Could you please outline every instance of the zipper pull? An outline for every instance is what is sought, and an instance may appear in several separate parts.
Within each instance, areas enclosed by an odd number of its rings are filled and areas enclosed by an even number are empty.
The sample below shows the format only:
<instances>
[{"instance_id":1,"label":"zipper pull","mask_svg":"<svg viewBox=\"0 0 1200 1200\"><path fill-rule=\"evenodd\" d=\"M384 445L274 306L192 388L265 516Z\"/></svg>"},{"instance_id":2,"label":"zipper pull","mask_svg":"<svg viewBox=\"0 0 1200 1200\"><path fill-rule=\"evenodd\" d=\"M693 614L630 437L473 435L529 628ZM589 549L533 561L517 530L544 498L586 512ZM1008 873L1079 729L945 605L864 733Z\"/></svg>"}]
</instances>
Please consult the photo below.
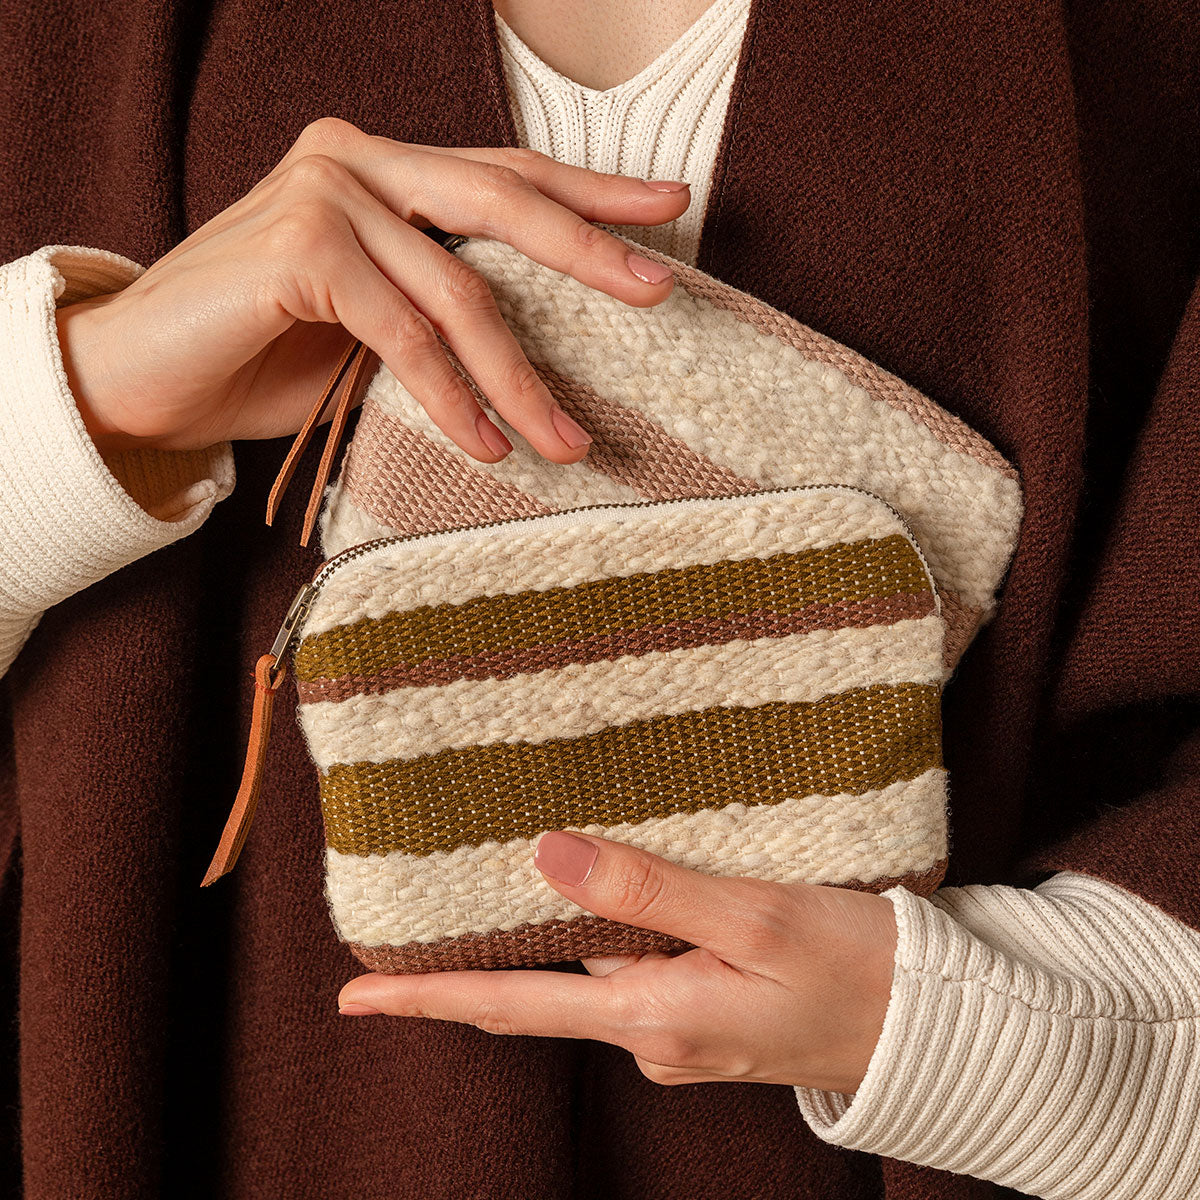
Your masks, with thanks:
<instances>
[{"instance_id":1,"label":"zipper pull","mask_svg":"<svg viewBox=\"0 0 1200 1200\"><path fill-rule=\"evenodd\" d=\"M282 664L287 654L298 639L299 626L306 616L318 589L312 581L302 587L291 603L269 652L277 664ZM281 680L287 667L279 666Z\"/></svg>"},{"instance_id":2,"label":"zipper pull","mask_svg":"<svg viewBox=\"0 0 1200 1200\"><path fill-rule=\"evenodd\" d=\"M257 804L263 776L270 733L275 696L286 675L285 656L297 638L299 627L317 590L310 582L304 586L294 599L270 651L259 658L254 671L255 690L250 729L241 782L217 849L200 886L210 885L233 868L244 844Z\"/></svg>"},{"instance_id":3,"label":"zipper pull","mask_svg":"<svg viewBox=\"0 0 1200 1200\"><path fill-rule=\"evenodd\" d=\"M266 515L266 525L272 525L284 493L328 403L342 388L332 416L325 446L312 487L303 523L300 545L307 546L316 521L335 457L343 435L350 411L357 399L360 386L366 375L367 365L372 359L372 350L359 340L354 340L335 365L318 399L295 438L269 494Z\"/></svg>"}]
</instances>

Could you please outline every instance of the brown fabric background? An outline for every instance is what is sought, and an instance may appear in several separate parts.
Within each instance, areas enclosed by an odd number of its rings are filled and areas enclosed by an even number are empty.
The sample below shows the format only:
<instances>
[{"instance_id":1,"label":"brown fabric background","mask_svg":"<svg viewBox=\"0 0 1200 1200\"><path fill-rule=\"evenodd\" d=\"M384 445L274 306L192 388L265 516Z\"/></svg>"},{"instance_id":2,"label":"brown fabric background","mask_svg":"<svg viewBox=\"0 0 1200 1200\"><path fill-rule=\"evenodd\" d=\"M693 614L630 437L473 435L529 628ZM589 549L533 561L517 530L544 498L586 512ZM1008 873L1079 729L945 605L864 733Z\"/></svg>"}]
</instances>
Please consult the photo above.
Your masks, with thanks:
<instances>
[{"instance_id":1,"label":"brown fabric background","mask_svg":"<svg viewBox=\"0 0 1200 1200\"><path fill-rule=\"evenodd\" d=\"M1062 866L1091 872L1129 887L1200 929L1198 513L1200 304L1196 297L1200 122L1196 5L1159 1L1055 5L755 0L705 230L700 265L869 355L975 425L1021 468L1029 510L998 618L969 652L945 699L953 800L952 881L1031 883ZM333 936L321 893L321 833L314 774L294 723L278 721L267 785L248 847L231 879L197 888L236 783L252 666L313 559L296 547L297 504L273 532L260 524L266 489L284 450L280 442L237 446L239 487L196 536L123 570L48 614L7 679L3 753L5 1041L2 1171L31 1198L189 1196L462 1198L814 1197L962 1200L1011 1194L989 1184L827 1147L806 1130L790 1088L728 1083L666 1088L645 1081L625 1053L600 1043L492 1037L448 1022L339 1019L334 997L356 966ZM4 262L49 242L104 246L148 263L242 194L279 159L308 118L337 113L376 133L418 142L496 145L514 136L486 2L345 0L342 4L64 0L8 12L0 82L0 251Z\"/></svg>"}]
</instances>

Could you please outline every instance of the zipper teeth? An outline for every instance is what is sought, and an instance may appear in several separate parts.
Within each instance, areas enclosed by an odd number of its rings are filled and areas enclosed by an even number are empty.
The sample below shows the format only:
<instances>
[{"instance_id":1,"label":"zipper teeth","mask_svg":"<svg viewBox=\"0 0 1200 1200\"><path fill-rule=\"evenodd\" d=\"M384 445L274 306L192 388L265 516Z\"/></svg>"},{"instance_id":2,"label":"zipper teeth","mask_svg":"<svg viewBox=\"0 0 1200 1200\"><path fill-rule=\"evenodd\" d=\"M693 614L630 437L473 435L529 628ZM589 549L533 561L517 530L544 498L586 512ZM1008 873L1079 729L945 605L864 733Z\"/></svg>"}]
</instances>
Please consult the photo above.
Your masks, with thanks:
<instances>
[{"instance_id":1,"label":"zipper teeth","mask_svg":"<svg viewBox=\"0 0 1200 1200\"><path fill-rule=\"evenodd\" d=\"M302 639L301 628L307 622L317 591L339 567L389 545L415 541L454 532L471 531L593 510L635 508L773 495L810 490L833 490L850 492L867 497L889 510L905 532L924 567L940 612L941 602L933 572L909 522L885 499L866 489L844 484L803 484L703 496L582 505L549 513L506 518L423 533L395 535L370 540L347 549L321 565L296 596L272 647L278 664Z\"/></svg>"},{"instance_id":2,"label":"zipper teeth","mask_svg":"<svg viewBox=\"0 0 1200 1200\"><path fill-rule=\"evenodd\" d=\"M887 501L867 489L841 484L800 484L781 487L692 497L680 497L624 502L601 502L544 513L498 519L477 524L467 524L425 533L392 535L367 541L342 551L319 566L307 588L317 591L337 568L360 557L389 545L404 543L453 532L476 530L599 509L621 509L729 499L745 496L761 496L807 490L843 490L866 496L885 506L895 517L907 534L928 573L936 595L936 582L929 564L908 521ZM297 623L297 627L307 618L311 597Z\"/></svg>"}]
</instances>

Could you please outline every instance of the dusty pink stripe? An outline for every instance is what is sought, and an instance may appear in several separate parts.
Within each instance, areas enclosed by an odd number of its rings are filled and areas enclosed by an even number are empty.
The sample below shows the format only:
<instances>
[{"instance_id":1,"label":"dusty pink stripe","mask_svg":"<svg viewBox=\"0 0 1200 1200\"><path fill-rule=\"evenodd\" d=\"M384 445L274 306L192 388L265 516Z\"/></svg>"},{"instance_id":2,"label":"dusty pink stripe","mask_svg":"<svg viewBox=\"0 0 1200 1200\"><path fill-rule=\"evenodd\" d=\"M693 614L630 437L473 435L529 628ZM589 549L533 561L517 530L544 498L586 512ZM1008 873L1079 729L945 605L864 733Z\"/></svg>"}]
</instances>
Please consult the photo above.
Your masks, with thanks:
<instances>
[{"instance_id":1,"label":"dusty pink stripe","mask_svg":"<svg viewBox=\"0 0 1200 1200\"><path fill-rule=\"evenodd\" d=\"M670 622L649 628L615 632L572 641L398 664L370 676L354 675L297 683L300 702L339 701L358 695L383 694L400 687L443 685L459 679L506 679L521 673L557 669L569 664L606 661L625 654L640 654L724 643L737 638L782 637L824 629L859 628L924 617L934 610L933 594L926 591L837 604L815 604L789 614L762 610L720 618L708 617Z\"/></svg>"},{"instance_id":2,"label":"dusty pink stripe","mask_svg":"<svg viewBox=\"0 0 1200 1200\"><path fill-rule=\"evenodd\" d=\"M366 402L347 456L343 482L352 502L401 534L418 534L501 519L547 514L554 511L538 499L472 465L464 453L448 451L402 421L384 412L376 402Z\"/></svg>"},{"instance_id":3,"label":"dusty pink stripe","mask_svg":"<svg viewBox=\"0 0 1200 1200\"><path fill-rule=\"evenodd\" d=\"M564 376L545 364L536 363L534 367L562 408L582 423L595 439L583 463L651 499L715 496L760 490L764 485L714 462L672 435L651 419L633 409L605 399L587 385Z\"/></svg>"},{"instance_id":4,"label":"dusty pink stripe","mask_svg":"<svg viewBox=\"0 0 1200 1200\"><path fill-rule=\"evenodd\" d=\"M947 670L953 669L972 640L983 618L982 610L965 606L955 594L944 589L939 589L942 605L942 614L946 627L943 654L943 663Z\"/></svg>"},{"instance_id":5,"label":"dusty pink stripe","mask_svg":"<svg viewBox=\"0 0 1200 1200\"><path fill-rule=\"evenodd\" d=\"M824 336L752 296L652 250L639 247L639 252L670 267L678 280L689 293L739 317L759 331L791 345L812 360L834 366L854 384L925 426L945 445L1015 480L1019 477L1014 467L984 438L966 423L872 361Z\"/></svg>"}]
</instances>

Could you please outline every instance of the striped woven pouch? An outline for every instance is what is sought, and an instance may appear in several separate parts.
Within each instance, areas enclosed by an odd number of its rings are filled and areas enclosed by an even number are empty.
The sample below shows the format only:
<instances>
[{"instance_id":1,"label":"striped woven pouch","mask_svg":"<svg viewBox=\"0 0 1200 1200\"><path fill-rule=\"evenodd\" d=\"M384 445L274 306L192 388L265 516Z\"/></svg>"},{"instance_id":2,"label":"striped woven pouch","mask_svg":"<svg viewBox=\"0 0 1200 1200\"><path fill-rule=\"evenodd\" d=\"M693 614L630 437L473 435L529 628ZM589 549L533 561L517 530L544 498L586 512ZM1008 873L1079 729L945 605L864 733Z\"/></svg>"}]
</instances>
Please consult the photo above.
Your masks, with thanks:
<instances>
[{"instance_id":1,"label":"striped woven pouch","mask_svg":"<svg viewBox=\"0 0 1200 1200\"><path fill-rule=\"evenodd\" d=\"M634 309L531 261L503 243L472 238L455 251L489 281L502 313L558 402L594 436L585 459L556 465L538 454L478 395L515 449L495 465L468 458L383 365L372 375L340 475L326 495L320 521L326 560L297 599L257 680L266 715L293 648L300 721L318 772L326 838L325 889L337 935L372 970L400 973L550 963L591 955L685 948L676 939L593 916L552 890L532 863L539 834L566 827L633 843L699 871L880 890L898 883L927 894L942 880L947 854L946 776L941 760L940 691L978 627L989 618L1021 525L1017 472L981 436L906 384L851 351L708 275L639 246L676 273L675 292L654 309ZM206 883L230 867L244 838L266 744L258 717L242 794Z\"/></svg>"}]
</instances>

